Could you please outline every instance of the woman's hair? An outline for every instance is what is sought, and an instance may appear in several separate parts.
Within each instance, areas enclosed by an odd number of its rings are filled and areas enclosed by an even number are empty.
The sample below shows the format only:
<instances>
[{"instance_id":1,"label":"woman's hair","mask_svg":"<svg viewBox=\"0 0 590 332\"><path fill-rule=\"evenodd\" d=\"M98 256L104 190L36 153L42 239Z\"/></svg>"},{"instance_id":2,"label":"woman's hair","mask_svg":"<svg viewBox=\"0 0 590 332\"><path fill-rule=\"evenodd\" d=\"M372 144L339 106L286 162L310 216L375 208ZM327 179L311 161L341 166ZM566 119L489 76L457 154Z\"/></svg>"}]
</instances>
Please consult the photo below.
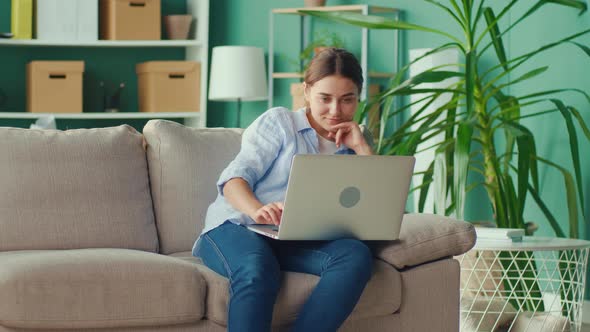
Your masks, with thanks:
<instances>
[{"instance_id":1,"label":"woman's hair","mask_svg":"<svg viewBox=\"0 0 590 332\"><path fill-rule=\"evenodd\" d=\"M359 95L362 89L363 81L362 69L356 57L345 49L337 48L327 48L314 56L310 63L308 68L305 72L304 77L304 81L307 85L311 86L318 81L328 76L335 75L339 75L349 79L357 86Z\"/></svg>"}]
</instances>

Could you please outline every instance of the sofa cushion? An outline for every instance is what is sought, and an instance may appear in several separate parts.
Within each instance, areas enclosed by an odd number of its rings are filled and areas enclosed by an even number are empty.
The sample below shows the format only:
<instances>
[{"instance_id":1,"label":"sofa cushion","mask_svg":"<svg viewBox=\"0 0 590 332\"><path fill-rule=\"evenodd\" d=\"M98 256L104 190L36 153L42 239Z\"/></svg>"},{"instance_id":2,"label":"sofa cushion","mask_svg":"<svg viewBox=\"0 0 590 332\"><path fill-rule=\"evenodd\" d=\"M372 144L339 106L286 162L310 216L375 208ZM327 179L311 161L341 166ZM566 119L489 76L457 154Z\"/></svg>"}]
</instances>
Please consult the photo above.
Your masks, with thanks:
<instances>
[{"instance_id":1,"label":"sofa cushion","mask_svg":"<svg viewBox=\"0 0 590 332\"><path fill-rule=\"evenodd\" d=\"M0 210L0 251L40 249L72 249L98 247L124 248L157 251L157 238L150 192L146 158L141 134L128 125L109 128L66 130L37 130L14 128L0 128Z\"/></svg>"},{"instance_id":2,"label":"sofa cushion","mask_svg":"<svg viewBox=\"0 0 590 332\"><path fill-rule=\"evenodd\" d=\"M448 257L462 254L474 247L476 238L474 226L467 222L460 221L447 217L431 214L406 214L403 218L399 240L391 241L377 241L372 244L374 255L400 269Z\"/></svg>"},{"instance_id":3,"label":"sofa cushion","mask_svg":"<svg viewBox=\"0 0 590 332\"><path fill-rule=\"evenodd\" d=\"M379 260L375 260L373 276L367 285L359 301L353 311L349 319L353 320L390 315L399 309L401 302L401 278L400 273L387 263ZM319 276L293 272L283 272L282 283L275 305L273 315L273 325L278 326L292 324L295 320L302 306L313 290L319 280ZM228 279L209 269L200 263L200 259L191 256L191 252L183 252L170 255L196 264L207 283L207 308L206 317L219 324L227 325L227 312L229 300L229 284Z\"/></svg>"},{"instance_id":4,"label":"sofa cushion","mask_svg":"<svg viewBox=\"0 0 590 332\"><path fill-rule=\"evenodd\" d=\"M80 249L57 251L17 251L0 253L0 325L18 328L47 328L62 329L103 328L164 325L199 321L203 317L206 292L206 284L194 265L180 260L157 254L127 249Z\"/></svg>"},{"instance_id":5,"label":"sofa cushion","mask_svg":"<svg viewBox=\"0 0 590 332\"><path fill-rule=\"evenodd\" d=\"M242 129L209 128L197 129L187 127L171 121L161 120L151 120L145 126L143 132L148 145L147 152L152 193L161 252L165 254L190 250L202 229L208 206L214 201L217 193L215 184L221 172L239 151Z\"/></svg>"}]
</instances>

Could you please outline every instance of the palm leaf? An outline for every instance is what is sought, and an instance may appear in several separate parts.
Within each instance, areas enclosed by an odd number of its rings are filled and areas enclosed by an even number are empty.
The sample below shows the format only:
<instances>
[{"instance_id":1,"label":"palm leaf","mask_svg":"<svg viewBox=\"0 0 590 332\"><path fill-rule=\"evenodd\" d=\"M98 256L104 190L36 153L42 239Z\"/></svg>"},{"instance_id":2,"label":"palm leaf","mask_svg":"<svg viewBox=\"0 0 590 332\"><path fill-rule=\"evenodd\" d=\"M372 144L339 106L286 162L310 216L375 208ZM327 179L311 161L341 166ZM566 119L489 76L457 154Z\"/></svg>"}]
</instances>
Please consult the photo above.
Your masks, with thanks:
<instances>
[{"instance_id":1,"label":"palm leaf","mask_svg":"<svg viewBox=\"0 0 590 332\"><path fill-rule=\"evenodd\" d=\"M580 200L580 205L583 206L584 204L584 199L582 181L582 177L580 165L579 147L576 130L570 113L568 108L564 105L562 101L557 99L550 99L557 107L564 118L566 125L568 133L570 144L570 150L573 163L576 180L577 187L578 191L578 196Z\"/></svg>"},{"instance_id":2,"label":"palm leaf","mask_svg":"<svg viewBox=\"0 0 590 332\"><path fill-rule=\"evenodd\" d=\"M576 196L576 189L573 178L570 172L563 167L552 162L548 160L541 158L537 156L536 158L540 161L559 170L562 174L564 181L566 192L568 211L570 231L569 233L570 237L575 238L579 238L578 213L578 208Z\"/></svg>"},{"instance_id":3,"label":"palm leaf","mask_svg":"<svg viewBox=\"0 0 590 332\"><path fill-rule=\"evenodd\" d=\"M444 36L461 44L461 41L452 35L443 31L405 22L381 16L371 15L364 15L360 13L348 12L328 12L318 11L300 10L299 12L307 15L356 26L373 29L405 30L411 30L428 32Z\"/></svg>"},{"instance_id":4,"label":"palm leaf","mask_svg":"<svg viewBox=\"0 0 590 332\"><path fill-rule=\"evenodd\" d=\"M434 162L435 161L431 162L428 168L424 174L422 178L422 182L425 183L429 183L425 186L421 188L419 197L418 210L421 213L425 212L424 211L424 207L428 193L429 189L429 184L431 183L433 182L433 176Z\"/></svg>"},{"instance_id":5,"label":"palm leaf","mask_svg":"<svg viewBox=\"0 0 590 332\"><path fill-rule=\"evenodd\" d=\"M506 53L500 33L497 20L493 11L489 6L484 9L484 16L489 29L490 36L499 61L503 66L505 70L508 70Z\"/></svg>"},{"instance_id":6,"label":"palm leaf","mask_svg":"<svg viewBox=\"0 0 590 332\"><path fill-rule=\"evenodd\" d=\"M446 149L442 149L438 148L435 153L433 174L435 183L434 190L434 210L436 214L444 215L446 207L447 197L447 163L446 158L447 154Z\"/></svg>"},{"instance_id":7,"label":"palm leaf","mask_svg":"<svg viewBox=\"0 0 590 332\"><path fill-rule=\"evenodd\" d=\"M533 187L533 186L529 184L528 187L530 193L537 204L546 217L549 223L558 237L565 238L565 234L556 219L550 211L539 195L538 190Z\"/></svg>"},{"instance_id":8,"label":"palm leaf","mask_svg":"<svg viewBox=\"0 0 590 332\"><path fill-rule=\"evenodd\" d=\"M454 155L454 186L456 207L455 205L457 218L461 221L464 217L465 193L467 178L469 159L469 154L471 143L471 138L473 134L473 128L467 123L462 123L458 125L457 136Z\"/></svg>"}]
</instances>

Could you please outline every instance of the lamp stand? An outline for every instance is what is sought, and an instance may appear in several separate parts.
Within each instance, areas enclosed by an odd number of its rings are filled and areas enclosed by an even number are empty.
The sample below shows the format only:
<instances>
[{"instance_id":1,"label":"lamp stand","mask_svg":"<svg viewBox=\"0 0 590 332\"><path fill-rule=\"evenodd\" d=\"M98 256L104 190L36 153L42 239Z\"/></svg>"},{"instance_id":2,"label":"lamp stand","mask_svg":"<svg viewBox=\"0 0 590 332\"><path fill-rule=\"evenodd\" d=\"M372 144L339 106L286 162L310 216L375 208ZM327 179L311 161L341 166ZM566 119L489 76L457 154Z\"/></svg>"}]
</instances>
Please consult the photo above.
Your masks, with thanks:
<instances>
[{"instance_id":1,"label":"lamp stand","mask_svg":"<svg viewBox=\"0 0 590 332\"><path fill-rule=\"evenodd\" d=\"M237 123L236 128L240 128L241 122L241 98L237 98Z\"/></svg>"}]
</instances>

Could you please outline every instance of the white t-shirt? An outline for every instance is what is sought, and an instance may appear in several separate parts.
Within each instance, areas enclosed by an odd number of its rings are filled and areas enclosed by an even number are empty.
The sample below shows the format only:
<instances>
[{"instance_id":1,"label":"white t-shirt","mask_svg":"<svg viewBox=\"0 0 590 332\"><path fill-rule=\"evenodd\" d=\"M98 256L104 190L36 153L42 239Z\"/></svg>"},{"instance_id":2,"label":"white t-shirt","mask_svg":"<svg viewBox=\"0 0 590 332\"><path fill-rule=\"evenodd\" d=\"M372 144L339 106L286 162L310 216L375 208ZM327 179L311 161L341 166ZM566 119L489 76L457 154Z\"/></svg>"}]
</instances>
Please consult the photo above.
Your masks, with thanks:
<instances>
[{"instance_id":1,"label":"white t-shirt","mask_svg":"<svg viewBox=\"0 0 590 332\"><path fill-rule=\"evenodd\" d=\"M334 154L338 149L335 143L335 142L329 140L325 138L318 134L317 137L318 137L319 149L320 154Z\"/></svg>"}]
</instances>

